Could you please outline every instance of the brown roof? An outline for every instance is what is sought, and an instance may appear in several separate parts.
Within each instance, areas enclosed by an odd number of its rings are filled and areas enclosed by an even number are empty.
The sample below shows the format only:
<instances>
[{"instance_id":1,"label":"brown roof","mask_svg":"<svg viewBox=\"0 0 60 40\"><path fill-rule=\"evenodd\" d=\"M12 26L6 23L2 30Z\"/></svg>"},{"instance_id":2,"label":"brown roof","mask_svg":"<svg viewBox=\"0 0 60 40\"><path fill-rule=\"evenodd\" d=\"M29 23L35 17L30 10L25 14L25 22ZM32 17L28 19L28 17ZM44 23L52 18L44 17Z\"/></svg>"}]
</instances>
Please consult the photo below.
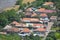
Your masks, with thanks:
<instances>
[{"instance_id":1,"label":"brown roof","mask_svg":"<svg viewBox=\"0 0 60 40\"><path fill-rule=\"evenodd\" d=\"M21 30L18 28L13 27L9 29L7 29L7 31L14 32L19 32Z\"/></svg>"}]
</instances>

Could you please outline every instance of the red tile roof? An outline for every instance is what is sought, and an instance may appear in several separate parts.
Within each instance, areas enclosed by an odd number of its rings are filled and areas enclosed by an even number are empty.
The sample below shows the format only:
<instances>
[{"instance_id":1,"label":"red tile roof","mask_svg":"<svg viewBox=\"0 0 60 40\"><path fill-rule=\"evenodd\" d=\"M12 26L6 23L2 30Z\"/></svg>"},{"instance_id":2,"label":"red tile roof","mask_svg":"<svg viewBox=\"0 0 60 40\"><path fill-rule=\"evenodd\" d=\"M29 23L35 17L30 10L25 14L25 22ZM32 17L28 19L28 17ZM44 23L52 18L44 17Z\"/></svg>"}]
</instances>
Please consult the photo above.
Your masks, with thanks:
<instances>
[{"instance_id":1,"label":"red tile roof","mask_svg":"<svg viewBox=\"0 0 60 40\"><path fill-rule=\"evenodd\" d=\"M44 5L48 5L55 4L53 2L45 2Z\"/></svg>"},{"instance_id":2,"label":"red tile roof","mask_svg":"<svg viewBox=\"0 0 60 40\"><path fill-rule=\"evenodd\" d=\"M31 31L27 28L25 28L21 31L24 32L29 32Z\"/></svg>"},{"instance_id":3,"label":"red tile roof","mask_svg":"<svg viewBox=\"0 0 60 40\"><path fill-rule=\"evenodd\" d=\"M43 13L41 14L40 15L40 16L45 17L47 17L47 14Z\"/></svg>"},{"instance_id":4,"label":"red tile roof","mask_svg":"<svg viewBox=\"0 0 60 40\"><path fill-rule=\"evenodd\" d=\"M31 17L36 16L38 15L35 13L34 12L31 16Z\"/></svg>"},{"instance_id":5,"label":"red tile roof","mask_svg":"<svg viewBox=\"0 0 60 40\"><path fill-rule=\"evenodd\" d=\"M37 28L36 31L45 31L47 29L41 28Z\"/></svg>"},{"instance_id":6,"label":"red tile roof","mask_svg":"<svg viewBox=\"0 0 60 40\"><path fill-rule=\"evenodd\" d=\"M12 24L18 25L21 24L16 21L13 21Z\"/></svg>"},{"instance_id":7,"label":"red tile roof","mask_svg":"<svg viewBox=\"0 0 60 40\"><path fill-rule=\"evenodd\" d=\"M27 8L26 11L33 11L32 8Z\"/></svg>"},{"instance_id":8,"label":"red tile roof","mask_svg":"<svg viewBox=\"0 0 60 40\"><path fill-rule=\"evenodd\" d=\"M33 26L45 26L42 24L33 24Z\"/></svg>"},{"instance_id":9,"label":"red tile roof","mask_svg":"<svg viewBox=\"0 0 60 40\"><path fill-rule=\"evenodd\" d=\"M41 12L45 11L45 8L41 8L39 9L37 10Z\"/></svg>"},{"instance_id":10,"label":"red tile roof","mask_svg":"<svg viewBox=\"0 0 60 40\"><path fill-rule=\"evenodd\" d=\"M13 28L7 29L7 31L18 32L20 31L19 28L11 27Z\"/></svg>"},{"instance_id":11,"label":"red tile roof","mask_svg":"<svg viewBox=\"0 0 60 40\"><path fill-rule=\"evenodd\" d=\"M29 20L31 22L39 22L39 19L37 18L25 18L21 19L24 21L25 20Z\"/></svg>"}]
</instances>

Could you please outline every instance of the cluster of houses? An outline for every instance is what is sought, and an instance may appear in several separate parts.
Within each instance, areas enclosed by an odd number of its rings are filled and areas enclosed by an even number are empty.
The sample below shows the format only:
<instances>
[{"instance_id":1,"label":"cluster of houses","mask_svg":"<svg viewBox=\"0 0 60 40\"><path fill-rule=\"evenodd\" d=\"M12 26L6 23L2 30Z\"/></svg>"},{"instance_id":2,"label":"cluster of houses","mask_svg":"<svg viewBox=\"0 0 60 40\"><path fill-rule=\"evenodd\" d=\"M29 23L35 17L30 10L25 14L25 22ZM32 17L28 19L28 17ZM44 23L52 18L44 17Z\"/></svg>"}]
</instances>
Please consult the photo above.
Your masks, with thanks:
<instances>
[{"instance_id":1,"label":"cluster of houses","mask_svg":"<svg viewBox=\"0 0 60 40\"><path fill-rule=\"evenodd\" d=\"M32 8L27 8L25 11L25 15L26 17L19 19L22 21L20 22L14 21L8 25L6 25L3 29L6 31L4 32L0 32L2 34L12 33L16 33L21 36L30 36L32 33L34 37L35 36L37 35L40 36L44 36L45 35L47 31L46 28L48 27L48 23L50 20L48 17L47 13L52 13L57 11L53 10L49 10L44 8L38 8L38 9L31 7ZM52 6L54 3L51 2L47 3L47 2L44 4L42 5L48 5ZM52 21L53 17L53 15L51 18Z\"/></svg>"}]
</instances>

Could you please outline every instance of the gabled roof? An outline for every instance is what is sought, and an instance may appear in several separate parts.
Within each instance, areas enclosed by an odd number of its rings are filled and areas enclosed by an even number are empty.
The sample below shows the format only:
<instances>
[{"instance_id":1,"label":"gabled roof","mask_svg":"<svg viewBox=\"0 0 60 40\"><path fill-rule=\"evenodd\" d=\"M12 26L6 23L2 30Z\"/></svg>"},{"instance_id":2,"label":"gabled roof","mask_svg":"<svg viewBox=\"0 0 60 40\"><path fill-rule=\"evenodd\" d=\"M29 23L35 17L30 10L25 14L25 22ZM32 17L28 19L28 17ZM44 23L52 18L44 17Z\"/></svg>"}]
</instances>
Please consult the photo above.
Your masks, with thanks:
<instances>
[{"instance_id":1,"label":"gabled roof","mask_svg":"<svg viewBox=\"0 0 60 40\"><path fill-rule=\"evenodd\" d=\"M27 11L25 15L31 15L33 13L28 12Z\"/></svg>"},{"instance_id":2,"label":"gabled roof","mask_svg":"<svg viewBox=\"0 0 60 40\"><path fill-rule=\"evenodd\" d=\"M33 11L32 8L27 8L26 11Z\"/></svg>"},{"instance_id":3,"label":"gabled roof","mask_svg":"<svg viewBox=\"0 0 60 40\"><path fill-rule=\"evenodd\" d=\"M24 32L29 32L31 31L27 28L25 28L21 31Z\"/></svg>"},{"instance_id":4,"label":"gabled roof","mask_svg":"<svg viewBox=\"0 0 60 40\"><path fill-rule=\"evenodd\" d=\"M46 29L42 28L38 28L34 31L46 31Z\"/></svg>"},{"instance_id":5,"label":"gabled roof","mask_svg":"<svg viewBox=\"0 0 60 40\"><path fill-rule=\"evenodd\" d=\"M21 23L16 22L18 21L13 21L11 24L19 25Z\"/></svg>"},{"instance_id":6,"label":"gabled roof","mask_svg":"<svg viewBox=\"0 0 60 40\"><path fill-rule=\"evenodd\" d=\"M32 17L37 16L37 15L38 14L34 13L30 16Z\"/></svg>"}]
</instances>

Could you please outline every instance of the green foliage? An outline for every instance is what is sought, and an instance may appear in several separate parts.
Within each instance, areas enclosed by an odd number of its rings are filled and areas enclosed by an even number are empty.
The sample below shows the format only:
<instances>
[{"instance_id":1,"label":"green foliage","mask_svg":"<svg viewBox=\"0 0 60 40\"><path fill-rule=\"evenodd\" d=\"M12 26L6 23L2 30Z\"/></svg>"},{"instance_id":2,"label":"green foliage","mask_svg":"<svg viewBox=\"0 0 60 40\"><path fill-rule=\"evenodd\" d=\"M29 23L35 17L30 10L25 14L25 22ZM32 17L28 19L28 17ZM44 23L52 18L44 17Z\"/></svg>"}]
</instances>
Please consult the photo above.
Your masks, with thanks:
<instances>
[{"instance_id":1,"label":"green foliage","mask_svg":"<svg viewBox=\"0 0 60 40\"><path fill-rule=\"evenodd\" d=\"M8 21L12 22L12 21L16 20L14 21L19 21L19 17L15 10L11 10L6 12L6 16L8 19Z\"/></svg>"},{"instance_id":2,"label":"green foliage","mask_svg":"<svg viewBox=\"0 0 60 40\"><path fill-rule=\"evenodd\" d=\"M2 28L6 25L12 22L13 21L20 21L20 19L18 15L15 10L11 10L9 11L0 13L0 28Z\"/></svg>"},{"instance_id":3,"label":"green foliage","mask_svg":"<svg viewBox=\"0 0 60 40\"><path fill-rule=\"evenodd\" d=\"M60 39L60 33L56 32L55 35L56 38L59 39Z\"/></svg>"},{"instance_id":4,"label":"green foliage","mask_svg":"<svg viewBox=\"0 0 60 40\"><path fill-rule=\"evenodd\" d=\"M22 38L16 34L10 35L11 34L7 35L1 35L0 33L0 40L21 40Z\"/></svg>"},{"instance_id":5,"label":"green foliage","mask_svg":"<svg viewBox=\"0 0 60 40\"><path fill-rule=\"evenodd\" d=\"M46 39L47 40L56 40L60 39L60 33L58 32L50 32Z\"/></svg>"},{"instance_id":6,"label":"green foliage","mask_svg":"<svg viewBox=\"0 0 60 40\"><path fill-rule=\"evenodd\" d=\"M40 40L42 39L38 36L35 36L31 35L29 36L25 36L24 39L27 40Z\"/></svg>"},{"instance_id":7,"label":"green foliage","mask_svg":"<svg viewBox=\"0 0 60 40\"><path fill-rule=\"evenodd\" d=\"M25 14L21 12L19 14L20 19L21 18L25 17Z\"/></svg>"},{"instance_id":8,"label":"green foliage","mask_svg":"<svg viewBox=\"0 0 60 40\"><path fill-rule=\"evenodd\" d=\"M8 22L8 19L6 17L2 12L0 15L0 28L4 27Z\"/></svg>"},{"instance_id":9,"label":"green foliage","mask_svg":"<svg viewBox=\"0 0 60 40\"><path fill-rule=\"evenodd\" d=\"M23 0L17 0L16 5L21 5Z\"/></svg>"},{"instance_id":10,"label":"green foliage","mask_svg":"<svg viewBox=\"0 0 60 40\"><path fill-rule=\"evenodd\" d=\"M30 6L35 7L36 7L36 8L40 6L41 6L44 1L42 0L37 0L31 3L33 4Z\"/></svg>"},{"instance_id":11,"label":"green foliage","mask_svg":"<svg viewBox=\"0 0 60 40\"><path fill-rule=\"evenodd\" d=\"M46 40L55 40L53 38L49 37L48 36Z\"/></svg>"},{"instance_id":12,"label":"green foliage","mask_svg":"<svg viewBox=\"0 0 60 40\"><path fill-rule=\"evenodd\" d=\"M55 13L49 13L47 14L49 18L52 16L57 16L59 14Z\"/></svg>"}]
</instances>

